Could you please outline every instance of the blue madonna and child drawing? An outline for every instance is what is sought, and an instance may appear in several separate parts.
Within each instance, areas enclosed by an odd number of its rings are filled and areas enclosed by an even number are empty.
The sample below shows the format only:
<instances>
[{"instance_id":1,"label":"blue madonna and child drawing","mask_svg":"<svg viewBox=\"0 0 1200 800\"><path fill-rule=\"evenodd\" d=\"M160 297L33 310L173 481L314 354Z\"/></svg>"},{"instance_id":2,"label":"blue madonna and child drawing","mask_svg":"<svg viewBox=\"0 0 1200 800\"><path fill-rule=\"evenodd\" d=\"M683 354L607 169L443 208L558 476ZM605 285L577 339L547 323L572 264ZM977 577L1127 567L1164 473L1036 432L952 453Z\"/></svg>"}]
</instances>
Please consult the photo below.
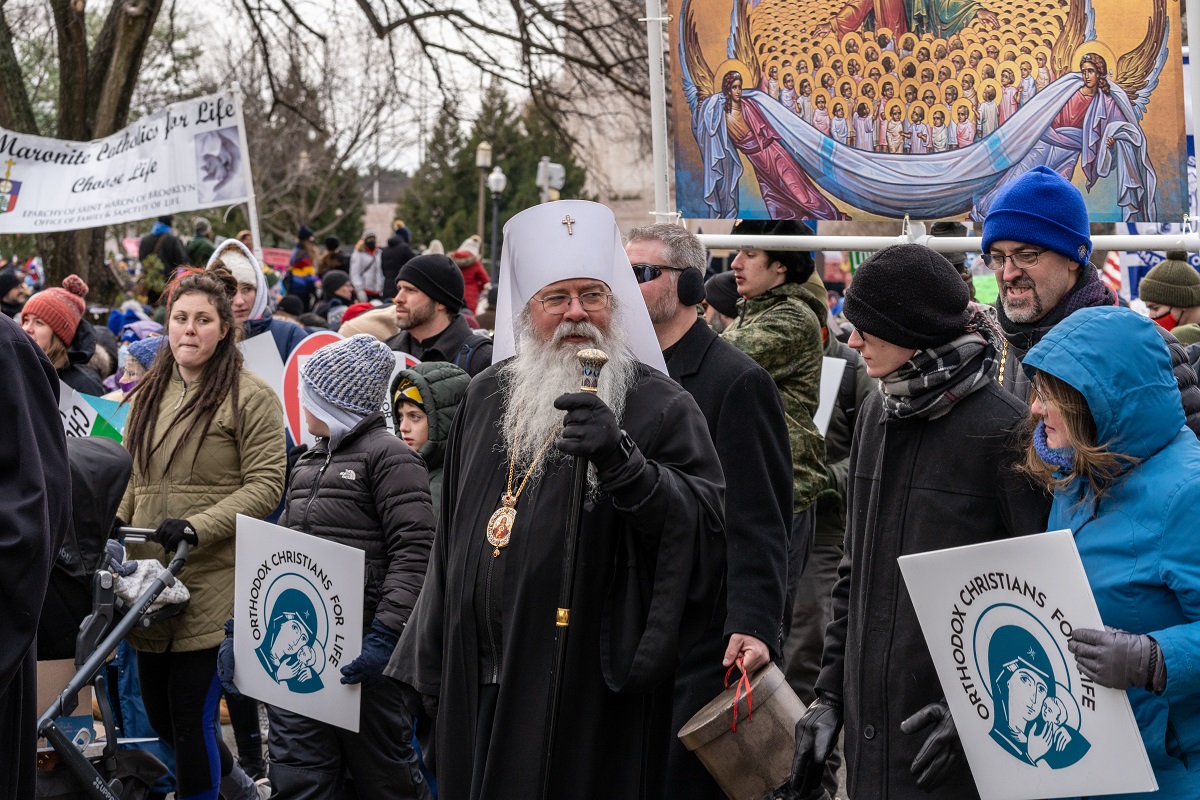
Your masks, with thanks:
<instances>
[{"instance_id":1,"label":"blue madonna and child drawing","mask_svg":"<svg viewBox=\"0 0 1200 800\"><path fill-rule=\"evenodd\" d=\"M261 667L278 683L297 693L306 694L318 691L324 687L321 674L326 665L325 647L329 628L329 620L321 594L307 580L293 574L286 574L275 581L267 591L265 625L261 643L255 650Z\"/></svg>"},{"instance_id":2,"label":"blue madonna and child drawing","mask_svg":"<svg viewBox=\"0 0 1200 800\"><path fill-rule=\"evenodd\" d=\"M832 220L889 217L983 219L999 189L1035 166L1048 166L1083 190L1093 221L1179 220L1187 209L1182 81L1177 4L1159 0L725 0L671 0L674 20L676 189L681 210L690 217Z\"/></svg>"},{"instance_id":3,"label":"blue madonna and child drawing","mask_svg":"<svg viewBox=\"0 0 1200 800\"><path fill-rule=\"evenodd\" d=\"M1041 768L1060 769L1077 763L1092 746L1080 731L1081 719L1080 708L1072 692L1072 675L1067 658L1053 637L1035 617L1014 605L1002 603L988 608L981 615L975 627L974 646L975 665L979 675L987 677L987 691L991 698L991 739L1005 751L1021 762Z\"/></svg>"}]
</instances>

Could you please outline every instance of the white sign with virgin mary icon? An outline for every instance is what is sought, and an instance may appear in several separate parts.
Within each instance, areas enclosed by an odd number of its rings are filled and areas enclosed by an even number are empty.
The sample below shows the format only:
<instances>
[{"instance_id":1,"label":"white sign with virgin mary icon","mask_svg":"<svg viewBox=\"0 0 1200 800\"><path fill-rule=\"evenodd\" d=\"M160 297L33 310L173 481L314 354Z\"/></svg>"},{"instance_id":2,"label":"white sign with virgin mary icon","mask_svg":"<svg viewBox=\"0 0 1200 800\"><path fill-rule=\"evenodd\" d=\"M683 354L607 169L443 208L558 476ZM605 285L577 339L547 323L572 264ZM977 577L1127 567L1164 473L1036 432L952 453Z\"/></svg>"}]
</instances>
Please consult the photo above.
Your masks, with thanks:
<instances>
[{"instance_id":1,"label":"white sign with virgin mary icon","mask_svg":"<svg viewBox=\"0 0 1200 800\"><path fill-rule=\"evenodd\" d=\"M982 800L1027 800L1153 791L1158 787L1126 693L1097 685L1080 673L1067 647L1072 629L1104 627L1070 531L1059 531L901 557L899 563Z\"/></svg>"},{"instance_id":2,"label":"white sign with virgin mary icon","mask_svg":"<svg viewBox=\"0 0 1200 800\"><path fill-rule=\"evenodd\" d=\"M340 684L341 669L361 652L365 558L363 551L238 514L237 521L234 623L235 682L241 693L298 714L355 732L359 731L360 686Z\"/></svg>"}]
</instances>

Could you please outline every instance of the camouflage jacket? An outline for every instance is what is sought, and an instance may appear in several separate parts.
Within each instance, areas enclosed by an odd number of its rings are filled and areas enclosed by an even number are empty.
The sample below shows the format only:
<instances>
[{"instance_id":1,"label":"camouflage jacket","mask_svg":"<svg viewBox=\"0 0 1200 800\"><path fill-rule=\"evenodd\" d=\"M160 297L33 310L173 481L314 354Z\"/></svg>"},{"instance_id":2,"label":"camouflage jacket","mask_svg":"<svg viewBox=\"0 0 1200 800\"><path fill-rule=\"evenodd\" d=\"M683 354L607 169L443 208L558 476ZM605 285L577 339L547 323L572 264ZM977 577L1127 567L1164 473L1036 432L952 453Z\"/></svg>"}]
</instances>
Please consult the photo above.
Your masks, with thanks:
<instances>
[{"instance_id":1,"label":"camouflage jacket","mask_svg":"<svg viewBox=\"0 0 1200 800\"><path fill-rule=\"evenodd\" d=\"M793 504L794 512L803 512L811 506L827 483L824 461L824 441L812 421L818 405L822 360L821 316L825 311L820 302L798 284L785 283L753 298L739 300L740 316L721 336L750 356L772 376L783 402L789 434L793 465L794 485Z\"/></svg>"}]
</instances>

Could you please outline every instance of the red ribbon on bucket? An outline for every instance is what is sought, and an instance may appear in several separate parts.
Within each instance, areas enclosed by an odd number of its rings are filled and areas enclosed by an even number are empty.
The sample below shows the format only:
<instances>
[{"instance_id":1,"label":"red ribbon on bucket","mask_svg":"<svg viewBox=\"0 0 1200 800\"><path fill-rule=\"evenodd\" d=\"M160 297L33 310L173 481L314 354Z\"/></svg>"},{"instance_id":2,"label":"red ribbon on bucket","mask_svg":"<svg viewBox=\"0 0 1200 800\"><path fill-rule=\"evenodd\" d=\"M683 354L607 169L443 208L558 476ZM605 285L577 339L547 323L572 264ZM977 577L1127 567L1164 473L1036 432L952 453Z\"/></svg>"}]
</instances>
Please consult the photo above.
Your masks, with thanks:
<instances>
[{"instance_id":1,"label":"red ribbon on bucket","mask_svg":"<svg viewBox=\"0 0 1200 800\"><path fill-rule=\"evenodd\" d=\"M752 719L752 699L751 684L743 663L743 658L739 657L734 665L730 666L726 673L724 681L725 690L730 687L729 679L735 667L741 671L741 675L736 684L733 707L733 715L731 727L731 731L736 733L738 717L738 704L743 691L747 700L748 712L748 719Z\"/></svg>"}]
</instances>

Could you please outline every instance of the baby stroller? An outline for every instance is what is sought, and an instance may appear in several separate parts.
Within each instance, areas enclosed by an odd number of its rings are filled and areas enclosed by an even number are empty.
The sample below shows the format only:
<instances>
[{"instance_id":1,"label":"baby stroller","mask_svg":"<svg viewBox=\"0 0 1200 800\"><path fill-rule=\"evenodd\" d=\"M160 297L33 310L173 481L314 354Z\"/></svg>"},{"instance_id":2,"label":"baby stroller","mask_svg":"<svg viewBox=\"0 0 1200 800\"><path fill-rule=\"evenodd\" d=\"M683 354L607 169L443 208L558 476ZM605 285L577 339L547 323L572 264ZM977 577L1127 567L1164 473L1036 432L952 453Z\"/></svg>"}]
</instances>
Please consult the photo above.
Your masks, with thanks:
<instances>
[{"instance_id":1,"label":"baby stroller","mask_svg":"<svg viewBox=\"0 0 1200 800\"><path fill-rule=\"evenodd\" d=\"M38 633L39 658L75 657L76 674L37 722L37 736L45 738L61 762L60 769L38 771L38 798L136 800L146 797L153 782L167 770L160 762L148 753L118 749L115 715L109 697L105 663L132 629L182 612L187 603L169 605L154 611L147 611L183 567L188 554L188 544L182 543L167 568L130 604L115 594L116 576L107 568L106 545L132 466L129 454L118 442L102 438L67 438L72 475L73 526L56 559ZM56 724L57 718L71 715L77 705L79 690L91 684L105 731L105 742L99 753L86 755ZM144 540L151 530L122 528L116 532L127 541Z\"/></svg>"}]
</instances>

